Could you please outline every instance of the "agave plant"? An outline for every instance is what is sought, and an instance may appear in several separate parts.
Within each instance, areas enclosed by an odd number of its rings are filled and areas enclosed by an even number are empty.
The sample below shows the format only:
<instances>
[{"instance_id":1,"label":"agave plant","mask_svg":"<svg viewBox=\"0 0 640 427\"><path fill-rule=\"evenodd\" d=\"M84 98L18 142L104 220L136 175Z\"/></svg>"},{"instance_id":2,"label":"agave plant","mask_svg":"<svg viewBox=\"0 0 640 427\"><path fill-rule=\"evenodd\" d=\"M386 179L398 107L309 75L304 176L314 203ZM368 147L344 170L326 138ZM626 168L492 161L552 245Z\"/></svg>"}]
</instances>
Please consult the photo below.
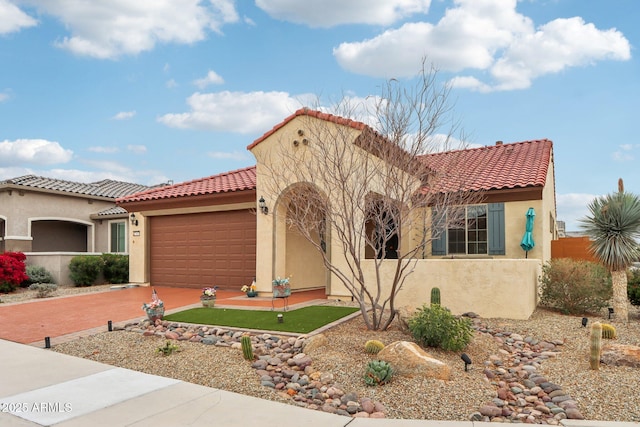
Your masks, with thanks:
<instances>
[{"instance_id":1,"label":"agave plant","mask_svg":"<svg viewBox=\"0 0 640 427\"><path fill-rule=\"evenodd\" d=\"M365 374L364 379L365 383L370 386L381 385L388 383L390 381L393 374L393 370L391 366L388 362L384 361L376 360L372 360L367 365Z\"/></svg>"},{"instance_id":2,"label":"agave plant","mask_svg":"<svg viewBox=\"0 0 640 427\"><path fill-rule=\"evenodd\" d=\"M640 199L637 195L625 192L623 183L621 178L618 184L618 192L594 199L588 206L590 215L580 221L583 228L592 240L591 249L596 258L611 271L613 294L613 307L617 317L624 322L628 322L628 302L626 269L640 257L636 240L640 237Z\"/></svg>"}]
</instances>

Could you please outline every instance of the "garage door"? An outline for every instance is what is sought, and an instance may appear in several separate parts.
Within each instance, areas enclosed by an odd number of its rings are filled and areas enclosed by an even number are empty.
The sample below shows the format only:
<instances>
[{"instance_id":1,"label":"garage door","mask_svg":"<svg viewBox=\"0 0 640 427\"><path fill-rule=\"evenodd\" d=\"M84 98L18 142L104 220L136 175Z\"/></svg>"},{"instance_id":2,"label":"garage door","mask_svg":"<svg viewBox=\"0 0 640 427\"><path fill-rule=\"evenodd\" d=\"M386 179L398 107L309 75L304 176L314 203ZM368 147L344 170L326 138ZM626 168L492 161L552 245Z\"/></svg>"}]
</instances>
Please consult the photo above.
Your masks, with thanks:
<instances>
[{"instance_id":1,"label":"garage door","mask_svg":"<svg viewBox=\"0 0 640 427\"><path fill-rule=\"evenodd\" d=\"M150 269L152 285L198 288L216 285L224 289L239 290L242 285L249 284L255 275L256 261L256 215L248 210L151 217L150 224Z\"/></svg>"}]
</instances>

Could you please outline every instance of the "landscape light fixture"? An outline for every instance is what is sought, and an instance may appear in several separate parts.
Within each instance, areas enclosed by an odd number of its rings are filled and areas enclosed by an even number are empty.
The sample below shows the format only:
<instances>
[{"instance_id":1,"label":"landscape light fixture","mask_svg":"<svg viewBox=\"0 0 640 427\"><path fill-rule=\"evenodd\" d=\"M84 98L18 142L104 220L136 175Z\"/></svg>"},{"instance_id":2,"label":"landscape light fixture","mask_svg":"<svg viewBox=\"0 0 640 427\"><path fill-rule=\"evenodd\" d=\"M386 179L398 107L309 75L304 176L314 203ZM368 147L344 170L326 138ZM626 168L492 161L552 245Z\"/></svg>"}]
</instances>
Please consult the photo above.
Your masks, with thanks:
<instances>
[{"instance_id":1,"label":"landscape light fixture","mask_svg":"<svg viewBox=\"0 0 640 427\"><path fill-rule=\"evenodd\" d=\"M470 358L466 353L462 353L461 358L463 361L465 365L465 372L469 371L468 370L468 365L472 364L472 362Z\"/></svg>"},{"instance_id":2,"label":"landscape light fixture","mask_svg":"<svg viewBox=\"0 0 640 427\"><path fill-rule=\"evenodd\" d=\"M263 196L261 196L258 202L260 210L263 214L267 215L269 211L268 206L267 208L266 202Z\"/></svg>"},{"instance_id":3,"label":"landscape light fixture","mask_svg":"<svg viewBox=\"0 0 640 427\"><path fill-rule=\"evenodd\" d=\"M131 213L130 217L131 223L132 225L137 226L138 224L138 220L136 218L135 213Z\"/></svg>"},{"instance_id":4,"label":"landscape light fixture","mask_svg":"<svg viewBox=\"0 0 640 427\"><path fill-rule=\"evenodd\" d=\"M585 327L587 326L588 319L585 317L583 317L582 320L582 326Z\"/></svg>"},{"instance_id":5,"label":"landscape light fixture","mask_svg":"<svg viewBox=\"0 0 640 427\"><path fill-rule=\"evenodd\" d=\"M277 322L279 323L283 323L284 321L283 314L277 314Z\"/></svg>"},{"instance_id":6,"label":"landscape light fixture","mask_svg":"<svg viewBox=\"0 0 640 427\"><path fill-rule=\"evenodd\" d=\"M611 307L609 307L608 310L608 318L611 319L611 318L614 313L614 309Z\"/></svg>"}]
</instances>

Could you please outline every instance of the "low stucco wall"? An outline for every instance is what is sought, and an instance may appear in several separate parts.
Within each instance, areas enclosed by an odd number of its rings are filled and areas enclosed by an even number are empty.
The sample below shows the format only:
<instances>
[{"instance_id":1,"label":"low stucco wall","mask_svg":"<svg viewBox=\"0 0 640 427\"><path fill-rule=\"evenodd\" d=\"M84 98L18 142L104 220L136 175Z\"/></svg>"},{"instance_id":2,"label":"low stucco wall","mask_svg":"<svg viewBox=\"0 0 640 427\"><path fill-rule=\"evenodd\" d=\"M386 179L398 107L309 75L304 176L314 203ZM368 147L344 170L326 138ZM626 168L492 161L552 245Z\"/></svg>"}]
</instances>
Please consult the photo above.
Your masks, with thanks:
<instances>
[{"instance_id":1,"label":"low stucco wall","mask_svg":"<svg viewBox=\"0 0 640 427\"><path fill-rule=\"evenodd\" d=\"M429 302L431 287L439 287L441 291L441 304L451 310L453 314L461 314L467 312L473 312L485 318L528 319L535 309L538 301L538 285L542 264L540 260L532 259L480 259L476 260L462 259L430 259L428 260L415 260L415 269L407 278L396 300L396 307L408 306L415 308ZM384 261L381 269L382 277L383 294L388 294L396 264L395 260ZM364 262L366 281L375 284L374 260ZM332 297L349 295L344 288L336 283L337 279L333 278Z\"/></svg>"},{"instance_id":2,"label":"low stucco wall","mask_svg":"<svg viewBox=\"0 0 640 427\"><path fill-rule=\"evenodd\" d=\"M69 264L72 258L80 255L84 256L89 255L101 256L101 253L71 252L40 252L32 253L24 253L27 257L26 262L27 266L31 265L43 267L53 275L56 284L61 285L74 285L74 284L69 275ZM104 283L104 279L101 274L96 281L96 284Z\"/></svg>"}]
</instances>

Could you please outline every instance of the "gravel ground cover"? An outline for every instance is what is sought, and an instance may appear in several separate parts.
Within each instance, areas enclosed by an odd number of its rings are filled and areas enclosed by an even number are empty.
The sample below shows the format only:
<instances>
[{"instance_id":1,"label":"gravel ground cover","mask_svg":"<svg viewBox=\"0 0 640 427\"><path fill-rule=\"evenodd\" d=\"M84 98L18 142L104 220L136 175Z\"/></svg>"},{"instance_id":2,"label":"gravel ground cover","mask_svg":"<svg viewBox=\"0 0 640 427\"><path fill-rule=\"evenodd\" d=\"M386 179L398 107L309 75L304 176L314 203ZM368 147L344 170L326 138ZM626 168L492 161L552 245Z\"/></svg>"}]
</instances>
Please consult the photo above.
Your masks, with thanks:
<instances>
[{"instance_id":1,"label":"gravel ground cover","mask_svg":"<svg viewBox=\"0 0 640 427\"><path fill-rule=\"evenodd\" d=\"M465 350L474 362L466 373L459 354L428 348L428 352L452 367L451 380L447 382L421 378L394 377L392 382L381 387L367 387L362 380L365 364L374 357L363 352L364 341L375 338L387 344L397 340L413 340L396 325L384 332L367 331L361 318L357 317L323 332L328 338L328 345L310 352L315 370L332 373L336 383L344 390L382 402L387 409L387 418L445 420L469 420L469 416L481 406L496 397L496 388L484 374L485 362L502 356L499 343L489 334L477 332L473 341ZM490 329L507 331L548 341L562 341L561 354L542 363L540 373L560 386L578 402L579 408L586 419L608 421L640 421L640 394L636 392L640 373L634 368L602 366L598 372L589 369L589 329L581 326L581 317L562 315L539 308L528 320L520 321L501 319L475 319ZM113 365L271 400L293 404L292 400L284 393L262 386L255 372L243 358L240 350L179 341L180 351L164 358L155 351L167 341L157 337L144 337L139 333L118 331L102 333L55 346L56 351ZM640 345L640 318L637 308L631 307L631 321L627 324L606 319L605 315L589 317L589 322L597 320L613 324L618 330L618 343Z\"/></svg>"}]
</instances>

